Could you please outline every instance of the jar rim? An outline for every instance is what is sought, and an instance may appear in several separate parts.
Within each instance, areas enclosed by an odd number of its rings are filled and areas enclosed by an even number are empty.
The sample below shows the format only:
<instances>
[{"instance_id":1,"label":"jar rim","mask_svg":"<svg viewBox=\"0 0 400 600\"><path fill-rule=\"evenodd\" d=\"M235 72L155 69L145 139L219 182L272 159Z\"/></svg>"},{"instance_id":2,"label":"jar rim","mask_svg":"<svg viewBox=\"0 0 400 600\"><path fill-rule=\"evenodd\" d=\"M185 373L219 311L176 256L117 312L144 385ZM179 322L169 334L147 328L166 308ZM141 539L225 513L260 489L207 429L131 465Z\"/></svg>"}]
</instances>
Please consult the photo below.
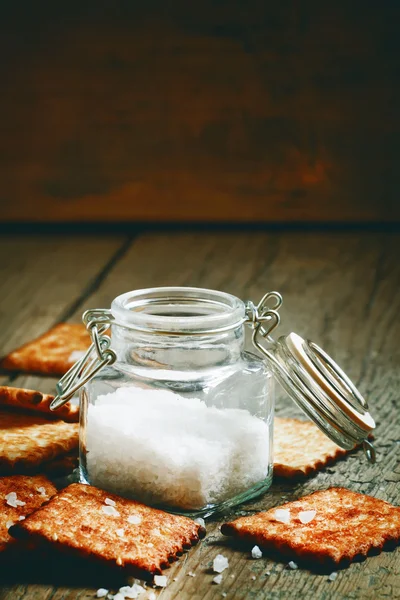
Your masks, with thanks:
<instances>
[{"instance_id":1,"label":"jar rim","mask_svg":"<svg viewBox=\"0 0 400 600\"><path fill-rule=\"evenodd\" d=\"M174 286L172 287L157 287L140 289L127 292L116 297L111 304L111 311L116 325L151 333L183 335L213 334L231 330L242 326L246 319L246 310L244 302L235 296L225 292L203 288Z\"/></svg>"}]
</instances>

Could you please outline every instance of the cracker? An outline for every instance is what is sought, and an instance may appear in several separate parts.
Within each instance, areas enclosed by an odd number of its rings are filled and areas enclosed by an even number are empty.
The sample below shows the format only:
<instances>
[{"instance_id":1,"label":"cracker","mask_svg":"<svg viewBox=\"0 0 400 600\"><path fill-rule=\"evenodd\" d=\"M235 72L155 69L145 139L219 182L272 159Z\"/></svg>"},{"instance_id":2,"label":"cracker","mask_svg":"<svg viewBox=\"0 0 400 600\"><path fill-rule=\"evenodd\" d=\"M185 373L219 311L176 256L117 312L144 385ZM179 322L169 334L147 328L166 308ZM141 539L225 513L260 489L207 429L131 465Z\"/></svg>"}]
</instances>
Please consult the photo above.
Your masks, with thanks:
<instances>
[{"instance_id":1,"label":"cracker","mask_svg":"<svg viewBox=\"0 0 400 600\"><path fill-rule=\"evenodd\" d=\"M76 451L55 459L49 462L44 463L39 466L38 469L41 473L45 473L49 477L53 478L65 476L70 474L78 467L79 463L77 452Z\"/></svg>"},{"instance_id":2,"label":"cracker","mask_svg":"<svg viewBox=\"0 0 400 600\"><path fill-rule=\"evenodd\" d=\"M27 389L4 386L0 386L0 406L6 406L17 409L22 409L28 412L35 412L44 413L49 417L55 419L62 419L71 422L78 422L79 418L79 407L68 402L55 412L50 410L50 404L54 398L54 396L36 391Z\"/></svg>"},{"instance_id":3,"label":"cracker","mask_svg":"<svg viewBox=\"0 0 400 600\"><path fill-rule=\"evenodd\" d=\"M349 451L340 447L332 441L311 421L301 421L296 419L276 417L274 421L274 474L281 477L290 478L300 478L310 475L345 456Z\"/></svg>"},{"instance_id":4,"label":"cracker","mask_svg":"<svg viewBox=\"0 0 400 600\"><path fill-rule=\"evenodd\" d=\"M78 447L78 424L61 421L48 420L38 415L31 415L4 410L0 410L0 474L26 473L37 470L38 466L48 462L70 452Z\"/></svg>"},{"instance_id":5,"label":"cracker","mask_svg":"<svg viewBox=\"0 0 400 600\"><path fill-rule=\"evenodd\" d=\"M356 558L366 557L371 550L379 552L389 543L398 544L400 540L400 508L378 499L342 488L331 488L324 491L319 491L279 507L247 517L243 517L221 526L222 534L234 536L248 543L255 544L268 551L276 551L286 557L305 562L329 567L348 564ZM300 512L316 510L315 516L309 523L303 524L299 517ZM277 520L276 509L290 511L290 521L286 523Z\"/></svg>"},{"instance_id":6,"label":"cracker","mask_svg":"<svg viewBox=\"0 0 400 600\"><path fill-rule=\"evenodd\" d=\"M200 525L185 517L169 514L134 501L125 499L88 485L72 484L55 496L50 502L13 528L12 534L66 550L73 554L99 560L105 563L125 568L130 572L143 576L158 574L181 554L183 550L192 547L204 534L204 530ZM112 507L105 502L107 498L111 500Z\"/></svg>"},{"instance_id":7,"label":"cracker","mask_svg":"<svg viewBox=\"0 0 400 600\"><path fill-rule=\"evenodd\" d=\"M11 525L19 522L19 517L25 517L51 498L57 491L53 484L44 475L39 475L31 477L20 475L0 478L0 555L9 550L11 546L17 545L15 541L9 534L8 530ZM6 496L15 491L18 500L24 502L24 505L15 507L10 506L7 502Z\"/></svg>"},{"instance_id":8,"label":"cracker","mask_svg":"<svg viewBox=\"0 0 400 600\"><path fill-rule=\"evenodd\" d=\"M77 324L61 323L48 331L38 338L30 342L15 350L2 360L1 365L5 369L13 371L21 371L33 373L48 374L60 376L66 373L79 357L79 353L83 353L89 348L91 340L86 328L83 324Z\"/></svg>"}]
</instances>

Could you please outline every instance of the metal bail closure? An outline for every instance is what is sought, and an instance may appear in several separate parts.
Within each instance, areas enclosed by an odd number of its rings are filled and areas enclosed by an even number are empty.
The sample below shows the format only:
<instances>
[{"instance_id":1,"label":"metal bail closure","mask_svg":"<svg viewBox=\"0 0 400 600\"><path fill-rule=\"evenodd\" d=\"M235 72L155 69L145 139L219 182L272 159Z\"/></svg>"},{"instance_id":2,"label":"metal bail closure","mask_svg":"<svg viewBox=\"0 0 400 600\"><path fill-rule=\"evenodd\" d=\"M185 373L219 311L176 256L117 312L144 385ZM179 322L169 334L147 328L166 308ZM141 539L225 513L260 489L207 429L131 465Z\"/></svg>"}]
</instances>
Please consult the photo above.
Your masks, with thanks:
<instances>
[{"instance_id":1,"label":"metal bail closure","mask_svg":"<svg viewBox=\"0 0 400 600\"><path fill-rule=\"evenodd\" d=\"M111 340L109 336L104 335L112 322L113 318L111 312L106 309L87 310L83 315L82 319L88 330L92 339L92 344L82 358L75 363L69 370L59 381L56 386L57 394L50 406L50 410L56 410L62 406L69 400L104 367L112 364L116 361L117 357L115 353L110 347Z\"/></svg>"},{"instance_id":2,"label":"metal bail closure","mask_svg":"<svg viewBox=\"0 0 400 600\"><path fill-rule=\"evenodd\" d=\"M375 450L369 438L375 427L374 420L368 411L368 404L351 381L331 357L316 344L305 340L295 333L291 333L275 341L270 335L272 331L279 323L278 311L282 302L281 296L276 292L269 292L256 308L251 302L247 305L248 319L253 329L253 343L265 356L277 379L291 398L330 439L346 450L362 444L367 458L371 463L375 463ZM271 344L267 348L265 342Z\"/></svg>"}]
</instances>

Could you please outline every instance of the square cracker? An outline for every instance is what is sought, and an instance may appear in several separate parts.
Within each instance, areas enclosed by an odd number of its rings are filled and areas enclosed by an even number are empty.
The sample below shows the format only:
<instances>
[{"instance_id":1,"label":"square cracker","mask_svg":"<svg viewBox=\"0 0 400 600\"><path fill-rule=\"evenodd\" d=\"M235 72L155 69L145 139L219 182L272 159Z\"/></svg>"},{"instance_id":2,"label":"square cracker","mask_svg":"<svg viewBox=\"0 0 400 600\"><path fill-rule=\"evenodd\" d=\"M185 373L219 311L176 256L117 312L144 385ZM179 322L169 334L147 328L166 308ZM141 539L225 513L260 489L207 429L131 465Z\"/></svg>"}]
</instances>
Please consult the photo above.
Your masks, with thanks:
<instances>
[{"instance_id":1,"label":"square cracker","mask_svg":"<svg viewBox=\"0 0 400 600\"><path fill-rule=\"evenodd\" d=\"M17 409L21 409L26 412L43 413L49 418L56 419L62 419L71 422L78 422L79 418L79 407L68 402L55 412L50 410L50 404L54 398L54 396L36 391L27 389L4 386L0 386L0 407L5 406Z\"/></svg>"},{"instance_id":2,"label":"square cracker","mask_svg":"<svg viewBox=\"0 0 400 600\"><path fill-rule=\"evenodd\" d=\"M12 352L2 360L1 365L4 369L15 371L15 370L33 373L48 374L60 376L66 373L79 357L79 353L83 353L89 348L91 340L86 328L83 324L77 324L61 323L48 331L38 338L26 344Z\"/></svg>"},{"instance_id":3,"label":"square cracker","mask_svg":"<svg viewBox=\"0 0 400 600\"><path fill-rule=\"evenodd\" d=\"M311 563L329 567L347 564L357 557L365 557L372 550L381 551L384 545L389 543L398 544L400 540L400 508L378 499L342 488L331 488L324 491L319 491L279 507L247 517L243 517L221 526L222 534L234 536L246 542L257 545L269 551L276 551L285 556ZM302 524L298 513L316 510L315 516L308 524ZM277 520L277 508L289 511L290 520L287 524Z\"/></svg>"},{"instance_id":4,"label":"square cracker","mask_svg":"<svg viewBox=\"0 0 400 600\"><path fill-rule=\"evenodd\" d=\"M301 478L314 473L348 454L349 451L340 447L332 441L311 421L301 421L297 419L275 417L274 424L274 474L281 477L290 478Z\"/></svg>"},{"instance_id":5,"label":"square cracker","mask_svg":"<svg viewBox=\"0 0 400 600\"><path fill-rule=\"evenodd\" d=\"M204 529L193 521L185 517L169 514L134 501L125 499L88 485L72 484L55 496L50 502L13 528L12 535L26 537L34 541L41 541L72 553L100 560L109 564L127 568L131 572L142 576L158 574L179 556L185 548L191 548L204 534ZM105 503L107 498L116 504L111 507Z\"/></svg>"},{"instance_id":6,"label":"square cracker","mask_svg":"<svg viewBox=\"0 0 400 600\"><path fill-rule=\"evenodd\" d=\"M38 466L71 452L78 447L78 424L61 421L48 420L38 415L24 414L6 410L0 410L0 474L27 473L37 471Z\"/></svg>"},{"instance_id":7,"label":"square cracker","mask_svg":"<svg viewBox=\"0 0 400 600\"><path fill-rule=\"evenodd\" d=\"M0 555L11 547L16 545L15 541L9 534L9 528L14 524L18 522L20 517L25 517L51 498L57 491L53 484L43 475L39 475L31 477L20 475L5 477L0 478ZM15 492L19 501L24 502L24 505L15 507L10 506L7 502L6 496L11 492Z\"/></svg>"}]
</instances>

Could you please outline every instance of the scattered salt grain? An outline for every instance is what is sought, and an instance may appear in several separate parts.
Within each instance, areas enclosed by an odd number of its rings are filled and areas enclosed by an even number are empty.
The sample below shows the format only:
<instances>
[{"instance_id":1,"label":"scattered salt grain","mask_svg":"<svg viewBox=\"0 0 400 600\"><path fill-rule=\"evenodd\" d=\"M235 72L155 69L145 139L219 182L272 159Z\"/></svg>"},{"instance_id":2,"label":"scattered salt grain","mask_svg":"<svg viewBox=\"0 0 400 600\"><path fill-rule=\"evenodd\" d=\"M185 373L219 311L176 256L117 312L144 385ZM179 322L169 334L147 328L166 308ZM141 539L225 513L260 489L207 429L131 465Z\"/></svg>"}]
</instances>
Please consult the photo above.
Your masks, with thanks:
<instances>
[{"instance_id":1,"label":"scattered salt grain","mask_svg":"<svg viewBox=\"0 0 400 600\"><path fill-rule=\"evenodd\" d=\"M220 575L215 576L212 581L213 581L213 583L217 584L221 584L222 580L223 579L222 574L218 574Z\"/></svg>"},{"instance_id":2,"label":"scattered salt grain","mask_svg":"<svg viewBox=\"0 0 400 600\"><path fill-rule=\"evenodd\" d=\"M166 576L159 575L155 575L154 578L154 584L158 587L166 587L167 585L168 580Z\"/></svg>"},{"instance_id":3,"label":"scattered salt grain","mask_svg":"<svg viewBox=\"0 0 400 600\"><path fill-rule=\"evenodd\" d=\"M141 523L142 521L142 517L138 515L130 515L127 519L127 520L130 524L137 525Z\"/></svg>"},{"instance_id":4,"label":"scattered salt grain","mask_svg":"<svg viewBox=\"0 0 400 600\"><path fill-rule=\"evenodd\" d=\"M17 495L15 492L11 492L5 496L6 502L8 505L14 508L17 508L18 506L22 506L26 504L24 501L21 501L17 499Z\"/></svg>"},{"instance_id":5,"label":"scattered salt grain","mask_svg":"<svg viewBox=\"0 0 400 600\"><path fill-rule=\"evenodd\" d=\"M14 525L14 522L10 520L6 522L6 526L7 530Z\"/></svg>"},{"instance_id":6,"label":"scattered salt grain","mask_svg":"<svg viewBox=\"0 0 400 600\"><path fill-rule=\"evenodd\" d=\"M118 528L120 529L116 529L116 533L120 538L124 537L124 529L122 528Z\"/></svg>"},{"instance_id":7,"label":"scattered salt grain","mask_svg":"<svg viewBox=\"0 0 400 600\"><path fill-rule=\"evenodd\" d=\"M232 574L231 573L230 578L234 579L236 577L234 576L236 575Z\"/></svg>"},{"instance_id":8,"label":"scattered salt grain","mask_svg":"<svg viewBox=\"0 0 400 600\"><path fill-rule=\"evenodd\" d=\"M258 484L268 475L270 461L268 435L270 427L263 420L242 409L231 409L209 406L202 400L194 398L187 399L180 395L166 390L151 390L131 386L118 388L115 392L98 396L95 404L90 404L88 410L86 444L87 452L87 468L92 485L102 488L106 488L123 496L132 496L146 504L163 504L189 510L194 510L230 499Z\"/></svg>"},{"instance_id":9,"label":"scattered salt grain","mask_svg":"<svg viewBox=\"0 0 400 600\"><path fill-rule=\"evenodd\" d=\"M202 527L205 528L206 526L205 521L204 519L200 517L201 518L196 518L194 521Z\"/></svg>"},{"instance_id":10,"label":"scattered salt grain","mask_svg":"<svg viewBox=\"0 0 400 600\"><path fill-rule=\"evenodd\" d=\"M221 596L222 594L222 597L226 597L227 596L227 592L222 592Z\"/></svg>"},{"instance_id":11,"label":"scattered salt grain","mask_svg":"<svg viewBox=\"0 0 400 600\"><path fill-rule=\"evenodd\" d=\"M329 575L328 580L331 581L335 581L338 575L338 573L337 572L333 572Z\"/></svg>"},{"instance_id":12,"label":"scattered salt grain","mask_svg":"<svg viewBox=\"0 0 400 600\"><path fill-rule=\"evenodd\" d=\"M258 559L262 558L262 552L258 546L257 545L252 548L251 553L253 559Z\"/></svg>"},{"instance_id":13,"label":"scattered salt grain","mask_svg":"<svg viewBox=\"0 0 400 600\"><path fill-rule=\"evenodd\" d=\"M315 518L316 514L316 510L309 510L307 511L302 511L298 514L299 520L300 520L302 524L307 524L309 523Z\"/></svg>"},{"instance_id":14,"label":"scattered salt grain","mask_svg":"<svg viewBox=\"0 0 400 600\"><path fill-rule=\"evenodd\" d=\"M225 569L229 567L229 563L228 559L224 556L220 554L219 554L214 558L213 563L213 571L217 573L222 573Z\"/></svg>"},{"instance_id":15,"label":"scattered salt grain","mask_svg":"<svg viewBox=\"0 0 400 600\"><path fill-rule=\"evenodd\" d=\"M113 600L125 600L125 598L123 594L119 593L118 593L113 596Z\"/></svg>"},{"instance_id":16,"label":"scattered salt grain","mask_svg":"<svg viewBox=\"0 0 400 600\"><path fill-rule=\"evenodd\" d=\"M109 498L106 498L104 502L107 505L115 507L116 505L115 501Z\"/></svg>"},{"instance_id":17,"label":"scattered salt grain","mask_svg":"<svg viewBox=\"0 0 400 600\"><path fill-rule=\"evenodd\" d=\"M191 571L189 571L187 575L191 577L196 577L196 574Z\"/></svg>"},{"instance_id":18,"label":"scattered salt grain","mask_svg":"<svg viewBox=\"0 0 400 600\"><path fill-rule=\"evenodd\" d=\"M132 586L124 586L119 589L119 593L120 593L126 598L130 599L134 599L138 598L141 593L145 591L144 587L134 582Z\"/></svg>"},{"instance_id":19,"label":"scattered salt grain","mask_svg":"<svg viewBox=\"0 0 400 600\"><path fill-rule=\"evenodd\" d=\"M286 524L290 522L291 517L289 509L276 509L274 514L276 522L277 521Z\"/></svg>"},{"instance_id":20,"label":"scattered salt grain","mask_svg":"<svg viewBox=\"0 0 400 600\"><path fill-rule=\"evenodd\" d=\"M113 506L109 505L110 506L102 506L102 512L109 516L120 516L120 514Z\"/></svg>"},{"instance_id":21,"label":"scattered salt grain","mask_svg":"<svg viewBox=\"0 0 400 600\"><path fill-rule=\"evenodd\" d=\"M102 598L106 596L108 593L110 591L104 588L99 588L96 593L97 598Z\"/></svg>"},{"instance_id":22,"label":"scattered salt grain","mask_svg":"<svg viewBox=\"0 0 400 600\"><path fill-rule=\"evenodd\" d=\"M46 495L46 489L42 486L37 488L36 487L36 491L42 495Z\"/></svg>"},{"instance_id":23,"label":"scattered salt grain","mask_svg":"<svg viewBox=\"0 0 400 600\"><path fill-rule=\"evenodd\" d=\"M21 515L21 516L18 517L18 520L21 521L25 520L26 517Z\"/></svg>"},{"instance_id":24,"label":"scattered salt grain","mask_svg":"<svg viewBox=\"0 0 400 600\"><path fill-rule=\"evenodd\" d=\"M156 596L155 592L151 591L148 595L148 600L156 600Z\"/></svg>"},{"instance_id":25,"label":"scattered salt grain","mask_svg":"<svg viewBox=\"0 0 400 600\"><path fill-rule=\"evenodd\" d=\"M270 571L266 571L265 576L267 576L267 577L271 575L271 572Z\"/></svg>"},{"instance_id":26,"label":"scattered salt grain","mask_svg":"<svg viewBox=\"0 0 400 600\"><path fill-rule=\"evenodd\" d=\"M178 579L178 577L174 577L173 580L173 581L177 581Z\"/></svg>"},{"instance_id":27,"label":"scattered salt grain","mask_svg":"<svg viewBox=\"0 0 400 600\"><path fill-rule=\"evenodd\" d=\"M290 561L288 564L289 568L293 570L294 570L298 569L298 565L293 561Z\"/></svg>"},{"instance_id":28,"label":"scattered salt grain","mask_svg":"<svg viewBox=\"0 0 400 600\"><path fill-rule=\"evenodd\" d=\"M256 576L254 575L252 575L251 578L254 582L256 580Z\"/></svg>"}]
</instances>

